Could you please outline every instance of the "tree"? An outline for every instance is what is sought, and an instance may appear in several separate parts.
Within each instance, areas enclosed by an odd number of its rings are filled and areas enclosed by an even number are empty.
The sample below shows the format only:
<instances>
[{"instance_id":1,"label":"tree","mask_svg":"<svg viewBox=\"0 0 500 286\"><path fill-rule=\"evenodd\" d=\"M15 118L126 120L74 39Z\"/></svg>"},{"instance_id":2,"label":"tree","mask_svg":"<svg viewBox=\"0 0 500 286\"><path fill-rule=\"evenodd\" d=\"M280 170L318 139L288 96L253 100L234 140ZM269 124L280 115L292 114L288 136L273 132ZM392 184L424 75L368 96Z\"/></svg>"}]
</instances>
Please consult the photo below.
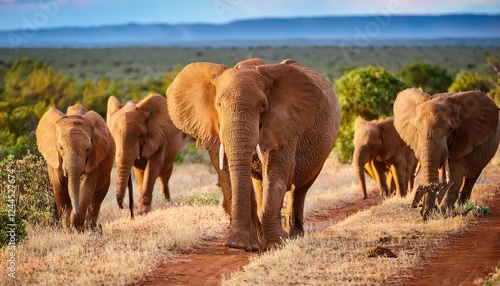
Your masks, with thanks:
<instances>
[{"instance_id":1,"label":"tree","mask_svg":"<svg viewBox=\"0 0 500 286\"><path fill-rule=\"evenodd\" d=\"M1 131L0 137L3 139L0 143L0 155L12 154L18 157L26 154L27 150L36 146L32 133L36 128L38 122L41 117L49 107L54 106L60 109L64 109L75 101L77 95L75 82L61 73L55 71L41 62L27 59L19 59L13 63L9 70L5 73L3 87L0 104L0 123Z\"/></svg>"},{"instance_id":2,"label":"tree","mask_svg":"<svg viewBox=\"0 0 500 286\"><path fill-rule=\"evenodd\" d=\"M415 62L402 68L398 73L406 84L411 87L422 88L426 93L433 94L447 91L449 87L452 83L453 79L446 69L445 69L433 64L419 62Z\"/></svg>"},{"instance_id":3,"label":"tree","mask_svg":"<svg viewBox=\"0 0 500 286\"><path fill-rule=\"evenodd\" d=\"M335 81L335 88L339 99L342 119L338 137L336 144L336 149L342 162L350 162L352 159L353 148L354 123L358 115L361 116L367 120L371 120L384 117L392 116L393 112L392 109L394 101L398 93L407 87L405 83L399 78L384 68L369 66L352 70Z\"/></svg>"}]
</instances>

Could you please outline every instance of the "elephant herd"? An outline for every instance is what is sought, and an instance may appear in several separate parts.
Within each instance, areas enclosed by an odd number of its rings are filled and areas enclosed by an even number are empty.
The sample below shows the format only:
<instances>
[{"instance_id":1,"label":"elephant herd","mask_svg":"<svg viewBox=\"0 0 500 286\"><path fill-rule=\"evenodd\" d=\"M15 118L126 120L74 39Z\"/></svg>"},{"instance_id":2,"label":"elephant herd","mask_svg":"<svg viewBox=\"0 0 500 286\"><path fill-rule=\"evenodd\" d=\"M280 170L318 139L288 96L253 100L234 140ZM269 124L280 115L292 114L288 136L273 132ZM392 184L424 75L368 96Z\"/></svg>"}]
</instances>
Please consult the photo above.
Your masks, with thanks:
<instances>
[{"instance_id":1,"label":"elephant herd","mask_svg":"<svg viewBox=\"0 0 500 286\"><path fill-rule=\"evenodd\" d=\"M292 60L286 60L278 64L267 64L257 57L237 63L234 67L205 62L190 63L180 72L166 92L166 96L152 95L141 101L132 101L122 104L112 95L108 100L106 119L78 104L68 108L66 114L52 107L41 118L36 131L38 148L46 160L58 212L63 225L78 228L95 227L100 206L110 186L112 165L116 162L116 195L118 204L122 209L127 185L129 189L129 205L133 216L133 202L131 172L132 166L139 183L139 214L151 211L153 185L158 177L161 182L161 189L166 199L170 199L168 184L175 155L182 144L184 134L188 134L200 141L206 150L217 173L224 200L223 206L230 219L228 246L252 251L269 249L282 243L283 239L301 236L304 232L304 203L307 192L319 174L324 163L334 146L341 120L338 100L330 81L324 76ZM394 104L394 118L373 122L358 118L355 130L354 166L365 198L367 196L364 169L369 166L382 194L389 195L394 191L404 197L412 188L417 161L423 170L423 184L433 186L440 181L439 170L446 171L451 183L441 192L430 191L424 194L424 218L437 204L442 212L452 208L459 195L461 203L470 198L472 187L483 169L495 153L500 139L499 110L495 103L481 92L445 93L432 96L416 89L406 89L399 94ZM281 216L281 207L288 191L284 225Z\"/></svg>"}]
</instances>

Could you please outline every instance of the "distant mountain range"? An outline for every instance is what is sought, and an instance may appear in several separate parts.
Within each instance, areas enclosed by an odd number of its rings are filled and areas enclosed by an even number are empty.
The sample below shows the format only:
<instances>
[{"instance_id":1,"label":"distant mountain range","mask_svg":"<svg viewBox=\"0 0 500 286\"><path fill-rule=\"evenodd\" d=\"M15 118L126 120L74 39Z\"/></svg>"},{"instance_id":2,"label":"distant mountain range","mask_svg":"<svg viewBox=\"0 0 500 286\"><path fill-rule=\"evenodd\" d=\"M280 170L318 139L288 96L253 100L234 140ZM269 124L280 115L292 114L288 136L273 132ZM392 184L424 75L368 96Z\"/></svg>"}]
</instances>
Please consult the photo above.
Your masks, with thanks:
<instances>
[{"instance_id":1,"label":"distant mountain range","mask_svg":"<svg viewBox=\"0 0 500 286\"><path fill-rule=\"evenodd\" d=\"M401 16L389 15L367 16L349 16L244 20L221 25L211 24L181 24L177 25L159 24L142 25L134 24L115 26L55 28L51 29L25 29L10 31L0 31L0 47L105 47L128 46L239 46L272 45L343 45L366 46L391 45L489 45L500 46L500 15L478 15L465 14L459 15L424 16Z\"/></svg>"}]
</instances>

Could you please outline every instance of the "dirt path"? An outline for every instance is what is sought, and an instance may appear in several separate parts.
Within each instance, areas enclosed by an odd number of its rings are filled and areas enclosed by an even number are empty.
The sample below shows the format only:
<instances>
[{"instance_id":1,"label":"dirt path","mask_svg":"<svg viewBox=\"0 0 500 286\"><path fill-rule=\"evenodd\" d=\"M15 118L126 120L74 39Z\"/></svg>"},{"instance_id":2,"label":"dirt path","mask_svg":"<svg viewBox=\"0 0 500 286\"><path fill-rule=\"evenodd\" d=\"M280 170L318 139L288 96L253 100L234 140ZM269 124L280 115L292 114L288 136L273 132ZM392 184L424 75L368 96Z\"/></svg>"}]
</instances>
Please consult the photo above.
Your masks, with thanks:
<instances>
[{"instance_id":1,"label":"dirt path","mask_svg":"<svg viewBox=\"0 0 500 286\"><path fill-rule=\"evenodd\" d=\"M407 272L398 277L392 277L386 281L385 285L407 285L411 286L424 285L482 285L485 279L491 276L500 265L500 173L489 177L494 179L492 185L488 186L487 191L495 194L492 199L488 204L490 211L486 216L474 220L465 232L459 235L451 237L449 241L449 245L444 249L434 250L430 257L424 260L419 268Z\"/></svg>"},{"instance_id":2,"label":"dirt path","mask_svg":"<svg viewBox=\"0 0 500 286\"><path fill-rule=\"evenodd\" d=\"M436 249L416 267L385 281L383 285L479 285L500 265L500 167L488 171L487 177L487 185L483 186L483 191L495 194L487 204L491 210L487 216L474 220L464 233L451 237L446 248ZM153 272L133 285L219 285L223 277L227 277L232 273L242 269L250 260L252 256L258 256L258 253L248 253L241 250L230 249L224 246L227 234L222 232L217 236L205 240L189 253L181 254L156 262L156 267ZM367 200L359 200L352 204L336 209L330 209L310 214L306 220L306 232L320 231L333 224L362 209L375 205L382 200L379 196L374 194Z\"/></svg>"},{"instance_id":3,"label":"dirt path","mask_svg":"<svg viewBox=\"0 0 500 286\"><path fill-rule=\"evenodd\" d=\"M259 255L258 253L248 253L242 250L230 249L223 245L227 237L227 233L223 233L218 236L205 240L189 253L177 255L172 258L158 262L153 272L139 281L134 285L203 285L207 286L214 285L219 285L223 277L228 277L232 272L240 270L249 263L251 257ZM344 219L348 216L362 209L378 204L383 199L379 196L372 194L372 196L365 200L361 199L353 203L337 209L328 209L323 211L310 214L307 218L306 223L306 231L320 231Z\"/></svg>"}]
</instances>

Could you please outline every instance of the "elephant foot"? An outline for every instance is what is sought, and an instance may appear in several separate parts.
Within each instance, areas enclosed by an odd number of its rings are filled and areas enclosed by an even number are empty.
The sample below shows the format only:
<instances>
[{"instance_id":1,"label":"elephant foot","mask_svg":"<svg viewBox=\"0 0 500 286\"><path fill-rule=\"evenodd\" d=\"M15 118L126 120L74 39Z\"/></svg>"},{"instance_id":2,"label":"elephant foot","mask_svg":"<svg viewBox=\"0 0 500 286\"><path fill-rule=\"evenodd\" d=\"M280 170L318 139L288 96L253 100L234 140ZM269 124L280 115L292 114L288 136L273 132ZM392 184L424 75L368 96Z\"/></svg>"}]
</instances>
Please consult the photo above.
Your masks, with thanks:
<instances>
[{"instance_id":1,"label":"elephant foot","mask_svg":"<svg viewBox=\"0 0 500 286\"><path fill-rule=\"evenodd\" d=\"M151 205L143 205L141 204L138 212L140 216L141 215L144 215L151 211Z\"/></svg>"},{"instance_id":2,"label":"elephant foot","mask_svg":"<svg viewBox=\"0 0 500 286\"><path fill-rule=\"evenodd\" d=\"M279 247L283 244L284 240L288 238L288 233L282 230L279 235L268 237L264 235L264 236L261 241L261 249L264 250L270 250L275 249Z\"/></svg>"},{"instance_id":3,"label":"elephant foot","mask_svg":"<svg viewBox=\"0 0 500 286\"><path fill-rule=\"evenodd\" d=\"M229 248L243 249L248 252L255 251L259 251L259 245L256 233L252 233L248 231L244 230L238 230L231 227L229 238L226 244Z\"/></svg>"},{"instance_id":4,"label":"elephant foot","mask_svg":"<svg viewBox=\"0 0 500 286\"><path fill-rule=\"evenodd\" d=\"M299 237L303 237L304 233L305 232L301 229L294 227L290 229L289 234L289 238L293 239Z\"/></svg>"}]
</instances>

